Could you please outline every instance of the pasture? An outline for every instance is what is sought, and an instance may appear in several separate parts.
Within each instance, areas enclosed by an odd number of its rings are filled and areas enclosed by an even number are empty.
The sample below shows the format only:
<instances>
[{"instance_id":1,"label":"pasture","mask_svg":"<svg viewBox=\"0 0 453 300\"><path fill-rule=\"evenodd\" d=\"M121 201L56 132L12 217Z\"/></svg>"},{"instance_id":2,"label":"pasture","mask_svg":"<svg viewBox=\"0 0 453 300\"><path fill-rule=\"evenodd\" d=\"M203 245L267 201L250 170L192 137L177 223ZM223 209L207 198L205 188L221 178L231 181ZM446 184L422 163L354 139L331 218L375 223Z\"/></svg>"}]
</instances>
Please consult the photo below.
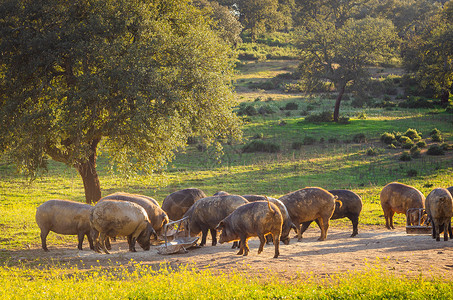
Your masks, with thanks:
<instances>
[{"instance_id":1,"label":"pasture","mask_svg":"<svg viewBox=\"0 0 453 300\"><path fill-rule=\"evenodd\" d=\"M419 109L403 108L353 107L350 101L344 101L339 113L350 117L350 124L310 123L305 121L305 110L315 113L333 109L334 100L325 95L309 96L259 89L254 85L292 69L293 64L272 62L271 69L262 62L245 66L238 78L238 101L258 108L268 104L275 112L244 117L244 140L242 144L224 145L222 155L196 142L180 152L166 168L151 175L139 174L121 175L108 165L109 158L101 153L97 164L103 196L118 191L146 194L161 203L166 195L183 188L198 187L209 196L220 190L238 194L263 194L277 198L289 192L308 186L317 186L329 189L351 189L361 196L364 204L360 220L358 238L348 238L352 230L349 219L332 220L326 242L318 242L319 229L312 223L303 242L292 239L290 246L280 245L281 258L271 259L272 247L267 246L262 254L256 255L257 240L251 241L249 257L239 257L227 244L194 249L187 254L160 256L153 247L147 252L128 253L124 239L117 242L112 255L101 255L88 250L76 251L77 237L50 234L47 240L50 253L41 250L38 228L34 218L37 205L51 199L69 199L84 202L84 191L81 179L74 169L51 161L47 172L31 183L18 174L13 166L4 161L0 165L0 250L1 298L164 298L243 298L390 298L418 299L425 297L452 299L452 267L453 241L436 242L428 236L409 236L404 233L405 217L396 214L395 222L397 229L391 232L384 229L384 220L378 193L387 182L397 181L414 186L426 195L435 187L453 186L453 150L438 156L427 155L427 149L434 143L428 134L435 128L441 131L444 142L453 144L453 115L440 108ZM388 147L378 139L383 132L405 132L409 128L416 129L427 144L418 157L407 161L399 160L405 149ZM280 146L280 151L273 153L259 152L243 153L242 148L253 140L258 140ZM282 109L289 102L297 103L298 109L289 111ZM305 143L306 137L312 137L313 143ZM366 139L354 140L361 133ZM296 141L301 147L293 147Z\"/></svg>"}]
</instances>

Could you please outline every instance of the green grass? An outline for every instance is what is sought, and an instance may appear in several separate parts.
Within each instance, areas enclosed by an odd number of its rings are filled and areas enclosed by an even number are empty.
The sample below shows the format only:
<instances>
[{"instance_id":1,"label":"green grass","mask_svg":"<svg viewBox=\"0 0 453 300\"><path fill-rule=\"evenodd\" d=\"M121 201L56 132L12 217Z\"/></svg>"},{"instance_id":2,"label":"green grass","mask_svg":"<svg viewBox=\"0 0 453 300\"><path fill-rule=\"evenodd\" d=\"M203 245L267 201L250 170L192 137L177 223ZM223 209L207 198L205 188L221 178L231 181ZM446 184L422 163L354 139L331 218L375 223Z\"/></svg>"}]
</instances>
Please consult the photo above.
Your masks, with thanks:
<instances>
[{"instance_id":1,"label":"green grass","mask_svg":"<svg viewBox=\"0 0 453 300\"><path fill-rule=\"evenodd\" d=\"M27 267L0 267L0 299L169 299L223 299L227 298L238 299L451 299L453 295L453 282L437 277L428 279L421 277L396 277L377 264L371 264L362 272L343 273L322 278L306 274L295 274L290 282L284 281L270 271L260 276L248 276L246 268L238 267L239 270L226 274L214 274L208 270L200 270L195 266L187 266L174 269L164 266L146 266L132 261L126 266L113 266L109 268L92 268L79 271L76 267L67 265Z\"/></svg>"}]
</instances>

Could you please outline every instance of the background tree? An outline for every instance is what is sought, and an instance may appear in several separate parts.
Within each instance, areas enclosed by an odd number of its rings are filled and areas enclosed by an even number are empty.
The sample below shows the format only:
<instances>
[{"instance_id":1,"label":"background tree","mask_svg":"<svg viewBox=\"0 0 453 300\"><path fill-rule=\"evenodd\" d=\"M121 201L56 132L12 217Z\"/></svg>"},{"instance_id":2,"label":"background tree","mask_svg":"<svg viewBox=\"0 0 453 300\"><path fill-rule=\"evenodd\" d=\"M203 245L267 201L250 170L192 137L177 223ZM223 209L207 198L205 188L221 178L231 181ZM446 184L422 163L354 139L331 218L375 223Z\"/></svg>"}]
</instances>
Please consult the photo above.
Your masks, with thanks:
<instances>
[{"instance_id":1,"label":"background tree","mask_svg":"<svg viewBox=\"0 0 453 300\"><path fill-rule=\"evenodd\" d=\"M449 1L444 4L443 9L432 19L429 25L419 32L415 32L409 37L404 45L403 52L403 59L406 70L410 73L414 74L422 87L430 87L434 89L444 105L448 104L450 95L453 90L453 1Z\"/></svg>"},{"instance_id":2,"label":"background tree","mask_svg":"<svg viewBox=\"0 0 453 300\"><path fill-rule=\"evenodd\" d=\"M235 9L239 15L239 19L244 29L249 31L253 42L262 33L285 29L290 29L292 22L292 13L294 6L294 0L219 0L219 4L227 5Z\"/></svg>"},{"instance_id":3,"label":"background tree","mask_svg":"<svg viewBox=\"0 0 453 300\"><path fill-rule=\"evenodd\" d=\"M232 9L230 9L226 6L220 5L217 1L199 0L193 0L194 5L205 10L208 16L212 19L211 26L218 34L222 39L231 44L235 45L242 41L240 37L242 30L242 26L238 19L238 17Z\"/></svg>"},{"instance_id":4,"label":"background tree","mask_svg":"<svg viewBox=\"0 0 453 300\"><path fill-rule=\"evenodd\" d=\"M327 83L332 83L338 93L334 109L334 121L338 122L341 101L347 87L359 88L363 82L370 79L367 67L372 64L386 61L395 53L392 44L397 40L393 24L388 20L368 18L358 20L354 19L347 20L342 27L338 28L335 21L311 21L308 25L297 30L295 39L299 49L302 50L302 61L299 67L299 72L308 92Z\"/></svg>"},{"instance_id":5,"label":"background tree","mask_svg":"<svg viewBox=\"0 0 453 300\"><path fill-rule=\"evenodd\" d=\"M35 176L45 168L48 157L76 168L83 180L87 203L96 202L101 196L100 182L95 168L99 145L109 153L112 163L128 171L151 171L162 166L173 157L175 150L186 145L188 136L201 136L207 144L220 145L221 139L238 138L240 134L238 118L231 111L234 98L230 82L233 56L231 50L209 27L202 14L185 0L135 1L127 0L86 0L72 1L50 0L35 1L21 0L7 0L0 3L0 151L14 162L28 175Z\"/></svg>"}]
</instances>

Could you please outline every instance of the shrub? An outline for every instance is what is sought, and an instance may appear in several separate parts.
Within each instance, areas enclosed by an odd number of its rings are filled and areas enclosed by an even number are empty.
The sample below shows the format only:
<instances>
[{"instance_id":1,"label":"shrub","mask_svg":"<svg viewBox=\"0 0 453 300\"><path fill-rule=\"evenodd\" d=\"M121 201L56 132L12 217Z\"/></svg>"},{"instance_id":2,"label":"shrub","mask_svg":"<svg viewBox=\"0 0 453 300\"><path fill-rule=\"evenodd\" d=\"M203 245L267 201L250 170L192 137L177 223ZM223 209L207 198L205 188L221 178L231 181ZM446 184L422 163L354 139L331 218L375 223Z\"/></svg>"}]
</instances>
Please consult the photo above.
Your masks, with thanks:
<instances>
[{"instance_id":1,"label":"shrub","mask_svg":"<svg viewBox=\"0 0 453 300\"><path fill-rule=\"evenodd\" d=\"M348 124L350 123L349 118L350 117L343 116L341 117L339 117L338 122L340 124Z\"/></svg>"},{"instance_id":2,"label":"shrub","mask_svg":"<svg viewBox=\"0 0 453 300\"><path fill-rule=\"evenodd\" d=\"M360 112L359 114L358 112L357 118L361 120L365 120L367 117L366 113L364 112Z\"/></svg>"},{"instance_id":3,"label":"shrub","mask_svg":"<svg viewBox=\"0 0 453 300\"><path fill-rule=\"evenodd\" d=\"M187 140L187 144L190 145L194 145L198 143L198 138L193 136L189 136Z\"/></svg>"},{"instance_id":4,"label":"shrub","mask_svg":"<svg viewBox=\"0 0 453 300\"><path fill-rule=\"evenodd\" d=\"M415 141L417 141L421 139L421 137L420 133L418 133L416 129L413 129L409 128L409 130L408 128L404 134L404 136L406 136Z\"/></svg>"},{"instance_id":5,"label":"shrub","mask_svg":"<svg viewBox=\"0 0 453 300\"><path fill-rule=\"evenodd\" d=\"M436 128L434 128L429 134L430 136L437 135L441 135L441 131Z\"/></svg>"},{"instance_id":6,"label":"shrub","mask_svg":"<svg viewBox=\"0 0 453 300\"><path fill-rule=\"evenodd\" d=\"M410 154L408 154L410 153L406 151L404 152L403 152L401 156L400 155L399 160L404 161L411 161L412 159Z\"/></svg>"},{"instance_id":7,"label":"shrub","mask_svg":"<svg viewBox=\"0 0 453 300\"><path fill-rule=\"evenodd\" d=\"M407 174L408 177L416 177L418 174L417 170L413 169L409 169L406 174Z\"/></svg>"},{"instance_id":8,"label":"shrub","mask_svg":"<svg viewBox=\"0 0 453 300\"><path fill-rule=\"evenodd\" d=\"M252 137L250 138L252 139L263 139L264 136L263 133L257 133Z\"/></svg>"},{"instance_id":9,"label":"shrub","mask_svg":"<svg viewBox=\"0 0 453 300\"><path fill-rule=\"evenodd\" d=\"M418 141L416 145L420 148L425 148L427 145L425 141Z\"/></svg>"},{"instance_id":10,"label":"shrub","mask_svg":"<svg viewBox=\"0 0 453 300\"><path fill-rule=\"evenodd\" d=\"M262 141L263 140L255 140L244 146L242 151L245 153L264 152L271 153L275 153L280 151L280 145L274 143Z\"/></svg>"},{"instance_id":11,"label":"shrub","mask_svg":"<svg viewBox=\"0 0 453 300\"><path fill-rule=\"evenodd\" d=\"M437 103L436 101L425 99L427 98L410 96L406 99L403 102L399 103L399 107L404 108L434 108Z\"/></svg>"},{"instance_id":12,"label":"shrub","mask_svg":"<svg viewBox=\"0 0 453 300\"><path fill-rule=\"evenodd\" d=\"M293 142L291 146L292 149L296 150L300 150L302 147L303 143L301 142Z\"/></svg>"},{"instance_id":13,"label":"shrub","mask_svg":"<svg viewBox=\"0 0 453 300\"><path fill-rule=\"evenodd\" d=\"M252 105L241 105L239 109L237 114L240 116L244 115L251 116L257 115L258 113L257 109Z\"/></svg>"},{"instance_id":14,"label":"shrub","mask_svg":"<svg viewBox=\"0 0 453 300\"><path fill-rule=\"evenodd\" d=\"M287 103L285 106L285 110L297 110L299 108L297 103L291 102Z\"/></svg>"},{"instance_id":15,"label":"shrub","mask_svg":"<svg viewBox=\"0 0 453 300\"><path fill-rule=\"evenodd\" d=\"M304 136L303 144L306 145L313 145L316 141L316 139L315 138L310 136L306 136L305 138Z\"/></svg>"},{"instance_id":16,"label":"shrub","mask_svg":"<svg viewBox=\"0 0 453 300\"><path fill-rule=\"evenodd\" d=\"M453 105L451 104L450 104L446 107L445 111L448 113L452 114L453 112Z\"/></svg>"},{"instance_id":17,"label":"shrub","mask_svg":"<svg viewBox=\"0 0 453 300\"><path fill-rule=\"evenodd\" d=\"M443 142L445 143L443 143L439 146L445 151L447 151L451 149L453 147L447 143Z\"/></svg>"},{"instance_id":18,"label":"shrub","mask_svg":"<svg viewBox=\"0 0 453 300\"><path fill-rule=\"evenodd\" d=\"M432 141L435 142L443 142L443 137L439 134L435 134L431 136Z\"/></svg>"},{"instance_id":19,"label":"shrub","mask_svg":"<svg viewBox=\"0 0 453 300\"><path fill-rule=\"evenodd\" d=\"M356 143L365 143L367 140L365 134L361 133L357 134L355 134L352 139L353 142Z\"/></svg>"},{"instance_id":20,"label":"shrub","mask_svg":"<svg viewBox=\"0 0 453 300\"><path fill-rule=\"evenodd\" d=\"M437 144L435 144L430 146L427 152L428 155L438 156L439 155L444 155L445 153L444 149Z\"/></svg>"},{"instance_id":21,"label":"shrub","mask_svg":"<svg viewBox=\"0 0 453 300\"><path fill-rule=\"evenodd\" d=\"M366 155L369 156L376 156L378 155L378 151L375 149L370 147L366 152Z\"/></svg>"},{"instance_id":22,"label":"shrub","mask_svg":"<svg viewBox=\"0 0 453 300\"><path fill-rule=\"evenodd\" d=\"M380 141L386 144L392 144L393 141L395 141L395 135L393 133L385 132L380 136Z\"/></svg>"},{"instance_id":23,"label":"shrub","mask_svg":"<svg viewBox=\"0 0 453 300\"><path fill-rule=\"evenodd\" d=\"M412 157L412 158L416 158L420 157L421 153L421 151L418 146L414 145L411 149L410 147L410 153Z\"/></svg>"},{"instance_id":24,"label":"shrub","mask_svg":"<svg viewBox=\"0 0 453 300\"><path fill-rule=\"evenodd\" d=\"M338 139L336 138L329 138L328 141L328 143L337 143L338 141Z\"/></svg>"},{"instance_id":25,"label":"shrub","mask_svg":"<svg viewBox=\"0 0 453 300\"><path fill-rule=\"evenodd\" d=\"M333 122L333 113L326 111L325 111L318 114L314 114L308 115L305 119L306 121L315 123L322 122Z\"/></svg>"},{"instance_id":26,"label":"shrub","mask_svg":"<svg viewBox=\"0 0 453 300\"><path fill-rule=\"evenodd\" d=\"M258 109L258 113L262 115L271 114L275 113L279 110L277 108L269 104L265 104Z\"/></svg>"},{"instance_id":27,"label":"shrub","mask_svg":"<svg viewBox=\"0 0 453 300\"><path fill-rule=\"evenodd\" d=\"M399 142L401 143L401 147L404 149L410 149L414 144L412 140L408 137L403 135L403 136L400 137Z\"/></svg>"}]
</instances>

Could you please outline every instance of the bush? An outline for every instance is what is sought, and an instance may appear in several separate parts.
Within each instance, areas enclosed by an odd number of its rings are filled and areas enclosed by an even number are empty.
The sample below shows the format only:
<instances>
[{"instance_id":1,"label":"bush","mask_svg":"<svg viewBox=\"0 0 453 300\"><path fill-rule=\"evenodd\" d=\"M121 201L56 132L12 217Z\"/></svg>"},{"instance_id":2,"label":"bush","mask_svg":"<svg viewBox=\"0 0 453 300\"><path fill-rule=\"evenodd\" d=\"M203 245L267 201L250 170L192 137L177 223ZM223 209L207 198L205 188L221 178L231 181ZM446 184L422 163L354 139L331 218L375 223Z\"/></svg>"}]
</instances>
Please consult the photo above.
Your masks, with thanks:
<instances>
[{"instance_id":1,"label":"bush","mask_svg":"<svg viewBox=\"0 0 453 300\"><path fill-rule=\"evenodd\" d=\"M291 102L290 102L286 104L284 108L286 110L297 110L299 108L297 103Z\"/></svg>"},{"instance_id":2,"label":"bush","mask_svg":"<svg viewBox=\"0 0 453 300\"><path fill-rule=\"evenodd\" d=\"M265 104L258 109L258 113L262 115L271 114L273 114L277 112L278 110L277 108L269 104Z\"/></svg>"},{"instance_id":3,"label":"bush","mask_svg":"<svg viewBox=\"0 0 453 300\"><path fill-rule=\"evenodd\" d=\"M445 153L444 149L440 146L437 144L435 144L430 146L427 152L428 155L438 156L439 155L444 155Z\"/></svg>"},{"instance_id":4,"label":"bush","mask_svg":"<svg viewBox=\"0 0 453 300\"><path fill-rule=\"evenodd\" d=\"M408 177L416 177L418 174L417 170L413 169L409 169L406 174L407 174Z\"/></svg>"},{"instance_id":5,"label":"bush","mask_svg":"<svg viewBox=\"0 0 453 300\"><path fill-rule=\"evenodd\" d=\"M445 151L451 150L452 146L447 143L443 143L439 146Z\"/></svg>"},{"instance_id":6,"label":"bush","mask_svg":"<svg viewBox=\"0 0 453 300\"><path fill-rule=\"evenodd\" d=\"M302 147L303 143L301 142L293 142L291 146L292 149L296 150L300 150Z\"/></svg>"},{"instance_id":7,"label":"bush","mask_svg":"<svg viewBox=\"0 0 453 300\"><path fill-rule=\"evenodd\" d=\"M378 151L375 149L370 147L366 152L366 155L369 156L376 156L378 155Z\"/></svg>"},{"instance_id":8,"label":"bush","mask_svg":"<svg viewBox=\"0 0 453 300\"><path fill-rule=\"evenodd\" d=\"M410 153L412 157L412 158L416 158L420 157L421 153L421 151L418 146L414 145L411 149L410 147Z\"/></svg>"},{"instance_id":9,"label":"bush","mask_svg":"<svg viewBox=\"0 0 453 300\"><path fill-rule=\"evenodd\" d=\"M315 138L310 136L306 136L305 138L304 136L303 144L306 145L313 145L316 141L316 139Z\"/></svg>"},{"instance_id":10,"label":"bush","mask_svg":"<svg viewBox=\"0 0 453 300\"><path fill-rule=\"evenodd\" d=\"M338 139L336 138L329 138L328 141L328 143L338 143Z\"/></svg>"},{"instance_id":11,"label":"bush","mask_svg":"<svg viewBox=\"0 0 453 300\"><path fill-rule=\"evenodd\" d=\"M366 113L364 112L360 112L359 114L358 112L357 118L361 120L365 120L367 117Z\"/></svg>"},{"instance_id":12,"label":"bush","mask_svg":"<svg viewBox=\"0 0 453 300\"><path fill-rule=\"evenodd\" d=\"M306 121L315 123L322 122L333 122L333 113L326 111L325 111L318 114L314 114L308 115L305 119Z\"/></svg>"},{"instance_id":13,"label":"bush","mask_svg":"<svg viewBox=\"0 0 453 300\"><path fill-rule=\"evenodd\" d=\"M435 134L431 136L432 141L435 142L443 142L443 137L439 134Z\"/></svg>"},{"instance_id":14,"label":"bush","mask_svg":"<svg viewBox=\"0 0 453 300\"><path fill-rule=\"evenodd\" d=\"M403 152L401 156L400 155L399 160L404 161L411 161L412 159L410 154L408 154L410 153L406 151L404 152Z\"/></svg>"},{"instance_id":15,"label":"bush","mask_svg":"<svg viewBox=\"0 0 453 300\"><path fill-rule=\"evenodd\" d=\"M365 134L361 133L354 135L352 139L353 142L356 143L365 143L367 140Z\"/></svg>"},{"instance_id":16,"label":"bush","mask_svg":"<svg viewBox=\"0 0 453 300\"><path fill-rule=\"evenodd\" d=\"M275 153L280 151L280 145L273 143L263 141L259 140L255 140L250 143L244 146L242 151L245 153L264 152L271 153Z\"/></svg>"},{"instance_id":17,"label":"bush","mask_svg":"<svg viewBox=\"0 0 453 300\"><path fill-rule=\"evenodd\" d=\"M417 97L411 96L406 99L403 102L399 103L399 107L404 108L434 108L437 103L438 105L437 101L427 99L422 97Z\"/></svg>"},{"instance_id":18,"label":"bush","mask_svg":"<svg viewBox=\"0 0 453 300\"><path fill-rule=\"evenodd\" d=\"M448 113L452 114L453 112L453 105L451 104L450 104L446 107L445 111Z\"/></svg>"},{"instance_id":19,"label":"bush","mask_svg":"<svg viewBox=\"0 0 453 300\"><path fill-rule=\"evenodd\" d=\"M420 148L425 148L427 145L425 141L418 141L416 145Z\"/></svg>"},{"instance_id":20,"label":"bush","mask_svg":"<svg viewBox=\"0 0 453 300\"><path fill-rule=\"evenodd\" d=\"M418 133L416 129L413 129L409 128L409 130L408 128L404 134L404 136L406 136L415 141L417 141L421 139L421 137L420 133Z\"/></svg>"},{"instance_id":21,"label":"bush","mask_svg":"<svg viewBox=\"0 0 453 300\"><path fill-rule=\"evenodd\" d=\"M392 144L392 142L396 140L395 137L395 135L393 133L385 132L380 136L380 141L386 144Z\"/></svg>"},{"instance_id":22,"label":"bush","mask_svg":"<svg viewBox=\"0 0 453 300\"><path fill-rule=\"evenodd\" d=\"M338 122L340 124L348 124L350 123L349 118L350 117L343 116L341 117L339 117Z\"/></svg>"},{"instance_id":23,"label":"bush","mask_svg":"<svg viewBox=\"0 0 453 300\"><path fill-rule=\"evenodd\" d=\"M251 139L263 139L264 136L263 133L259 133L255 134L252 138L251 136Z\"/></svg>"},{"instance_id":24,"label":"bush","mask_svg":"<svg viewBox=\"0 0 453 300\"><path fill-rule=\"evenodd\" d=\"M401 143L401 147L404 149L410 149L414 144L412 140L408 137L403 135L403 136L400 137L399 142Z\"/></svg>"},{"instance_id":25,"label":"bush","mask_svg":"<svg viewBox=\"0 0 453 300\"><path fill-rule=\"evenodd\" d=\"M434 128L429 134L430 136L437 135L441 135L441 131L436 128Z\"/></svg>"},{"instance_id":26,"label":"bush","mask_svg":"<svg viewBox=\"0 0 453 300\"><path fill-rule=\"evenodd\" d=\"M251 116L257 115L258 113L257 109L252 105L241 105L237 113L240 116L244 115Z\"/></svg>"}]
</instances>

